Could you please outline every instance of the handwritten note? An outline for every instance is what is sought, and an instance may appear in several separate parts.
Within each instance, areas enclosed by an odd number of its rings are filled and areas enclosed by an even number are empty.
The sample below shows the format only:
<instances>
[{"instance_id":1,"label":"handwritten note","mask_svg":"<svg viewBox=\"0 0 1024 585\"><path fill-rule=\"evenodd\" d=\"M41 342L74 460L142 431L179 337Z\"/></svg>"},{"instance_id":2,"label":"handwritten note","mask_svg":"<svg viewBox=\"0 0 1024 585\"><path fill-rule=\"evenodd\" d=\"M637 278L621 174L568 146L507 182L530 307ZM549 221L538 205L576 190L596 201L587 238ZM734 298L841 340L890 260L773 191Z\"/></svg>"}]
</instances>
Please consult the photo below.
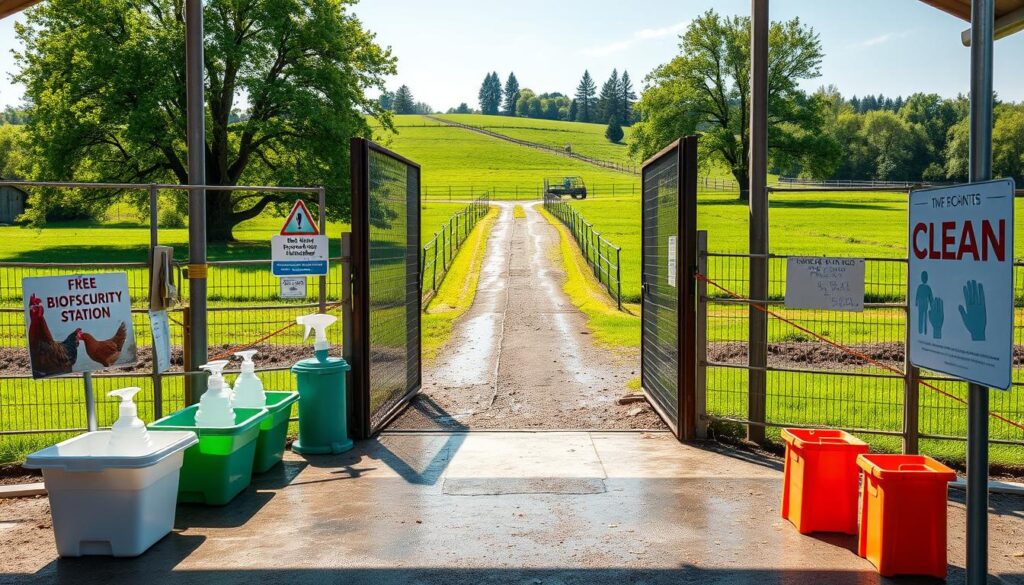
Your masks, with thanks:
<instances>
[{"instance_id":1,"label":"handwritten note","mask_svg":"<svg viewBox=\"0 0 1024 585\"><path fill-rule=\"evenodd\" d=\"M788 308L833 310L855 312L864 311L865 263L863 259L849 258L805 257L789 257L787 261L785 305Z\"/></svg>"}]
</instances>

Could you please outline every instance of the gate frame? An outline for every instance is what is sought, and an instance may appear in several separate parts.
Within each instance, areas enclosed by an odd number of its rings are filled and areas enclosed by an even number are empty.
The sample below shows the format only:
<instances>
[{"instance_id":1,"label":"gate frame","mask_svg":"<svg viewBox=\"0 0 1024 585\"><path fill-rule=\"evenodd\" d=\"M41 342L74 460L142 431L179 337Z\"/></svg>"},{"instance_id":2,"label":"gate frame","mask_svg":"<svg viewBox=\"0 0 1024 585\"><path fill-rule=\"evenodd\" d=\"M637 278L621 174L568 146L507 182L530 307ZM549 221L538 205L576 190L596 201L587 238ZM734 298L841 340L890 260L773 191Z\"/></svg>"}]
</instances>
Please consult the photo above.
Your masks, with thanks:
<instances>
[{"instance_id":1,"label":"gate frame","mask_svg":"<svg viewBox=\"0 0 1024 585\"><path fill-rule=\"evenodd\" d=\"M343 250L342 254L348 256L348 276L343 275L343 288L348 287L348 303L343 302L343 356L351 367L347 375L348 429L352 439L367 439L381 431L397 417L422 387L422 278L417 278L417 314L420 319L419 331L421 343L420 358L418 362L417 381L385 415L376 429L372 425L370 407L370 373L369 264L370 238L369 165L370 152L373 151L415 168L419 176L417 188L417 206L422 205L422 173L420 165L365 138L353 137L350 142L351 223L350 250ZM421 224L415 224L417 256L415 266L421 266Z\"/></svg>"},{"instance_id":2,"label":"gate frame","mask_svg":"<svg viewBox=\"0 0 1024 585\"><path fill-rule=\"evenodd\" d=\"M668 425L680 441L693 441L697 436L697 428L699 424L697 408L697 345L696 341L697 323L697 277L698 266L697 229L697 177L698 173L697 136L690 135L678 139L645 161L641 168L641 258L645 258L647 245L645 236L647 220L643 208L643 169L666 156L677 155L677 248L676 279L678 285L677 322L678 361L677 370L677 420L672 421L646 389L642 388L653 408ZM643 296L641 301L641 383L644 369L643 326L646 286L643 286ZM642 275L642 282L646 283L646 275Z\"/></svg>"}]
</instances>

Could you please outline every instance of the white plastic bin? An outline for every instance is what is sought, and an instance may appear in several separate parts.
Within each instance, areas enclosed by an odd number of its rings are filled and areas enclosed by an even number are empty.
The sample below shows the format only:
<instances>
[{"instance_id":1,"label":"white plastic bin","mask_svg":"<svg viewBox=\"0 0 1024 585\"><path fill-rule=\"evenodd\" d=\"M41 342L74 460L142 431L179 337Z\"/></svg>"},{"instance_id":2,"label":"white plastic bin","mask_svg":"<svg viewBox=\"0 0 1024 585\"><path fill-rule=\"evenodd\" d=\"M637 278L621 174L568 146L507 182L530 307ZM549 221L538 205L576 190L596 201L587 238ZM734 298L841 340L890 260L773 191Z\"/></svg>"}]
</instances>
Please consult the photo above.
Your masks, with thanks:
<instances>
[{"instance_id":1,"label":"white plastic bin","mask_svg":"<svg viewBox=\"0 0 1024 585\"><path fill-rule=\"evenodd\" d=\"M46 488L48 492L58 553L64 558L88 555L138 556L171 531L174 523L179 475L185 449L197 443L198 439L193 432L163 432L150 434L153 450L137 456L108 455L109 430L84 434L31 454L24 465L28 468L42 469Z\"/></svg>"}]
</instances>

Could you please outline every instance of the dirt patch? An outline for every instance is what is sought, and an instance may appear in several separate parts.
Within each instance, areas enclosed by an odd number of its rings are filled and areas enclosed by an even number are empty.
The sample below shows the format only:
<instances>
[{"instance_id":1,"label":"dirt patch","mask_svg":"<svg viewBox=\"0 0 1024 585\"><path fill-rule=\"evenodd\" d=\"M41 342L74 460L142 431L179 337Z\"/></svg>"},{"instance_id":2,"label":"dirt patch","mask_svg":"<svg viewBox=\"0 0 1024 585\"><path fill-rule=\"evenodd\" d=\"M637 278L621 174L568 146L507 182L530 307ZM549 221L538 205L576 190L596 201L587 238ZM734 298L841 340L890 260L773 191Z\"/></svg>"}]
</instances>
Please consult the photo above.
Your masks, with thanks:
<instances>
[{"instance_id":1,"label":"dirt patch","mask_svg":"<svg viewBox=\"0 0 1024 585\"><path fill-rule=\"evenodd\" d=\"M884 342L865 344L857 344L849 346L854 353L847 352L825 343L816 341L788 342L772 343L768 345L768 365L780 367L804 367L813 366L824 369L858 368L870 365L862 356L902 370L904 362L904 344L900 342ZM708 344L707 359L712 362L736 365L747 363L747 344L742 342L713 342ZM1013 352L1013 361L1015 366L1024 365L1024 346L1016 345Z\"/></svg>"},{"instance_id":2,"label":"dirt patch","mask_svg":"<svg viewBox=\"0 0 1024 585\"><path fill-rule=\"evenodd\" d=\"M30 483L34 483L42 481L42 474L40 470L32 470L26 469L18 465L2 465L0 468L0 486L11 485L18 485Z\"/></svg>"},{"instance_id":3,"label":"dirt patch","mask_svg":"<svg viewBox=\"0 0 1024 585\"><path fill-rule=\"evenodd\" d=\"M300 359L312 356L312 345L277 345L264 343L253 346L259 352L254 358L257 368L271 368L289 366ZM19 376L31 374L28 349L21 347L0 347L0 376ZM137 354L137 360L133 363L111 368L106 371L133 375L149 375L152 370L153 351L151 347L139 347ZM181 346L176 345L171 347L171 367L167 372L182 372L183 351ZM209 346L209 355L214 356L233 350L236 346L227 343ZM340 353L340 346L333 347L331 352ZM237 363L237 358L233 358Z\"/></svg>"}]
</instances>

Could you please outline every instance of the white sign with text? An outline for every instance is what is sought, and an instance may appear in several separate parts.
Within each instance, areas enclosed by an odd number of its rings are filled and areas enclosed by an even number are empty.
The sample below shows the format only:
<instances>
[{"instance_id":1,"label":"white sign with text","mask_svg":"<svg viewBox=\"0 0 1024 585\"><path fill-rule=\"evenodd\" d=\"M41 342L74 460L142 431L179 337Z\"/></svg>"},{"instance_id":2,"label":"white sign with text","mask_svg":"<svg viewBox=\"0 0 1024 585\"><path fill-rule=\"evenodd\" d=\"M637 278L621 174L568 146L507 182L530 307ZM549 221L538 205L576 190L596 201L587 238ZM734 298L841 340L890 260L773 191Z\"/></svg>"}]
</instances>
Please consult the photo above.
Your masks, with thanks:
<instances>
[{"instance_id":1,"label":"white sign with text","mask_svg":"<svg viewBox=\"0 0 1024 585\"><path fill-rule=\"evenodd\" d=\"M865 260L857 258L804 257L789 257L787 261L785 303L786 308L836 310L841 311L860 312L864 310L865 275Z\"/></svg>"}]
</instances>

